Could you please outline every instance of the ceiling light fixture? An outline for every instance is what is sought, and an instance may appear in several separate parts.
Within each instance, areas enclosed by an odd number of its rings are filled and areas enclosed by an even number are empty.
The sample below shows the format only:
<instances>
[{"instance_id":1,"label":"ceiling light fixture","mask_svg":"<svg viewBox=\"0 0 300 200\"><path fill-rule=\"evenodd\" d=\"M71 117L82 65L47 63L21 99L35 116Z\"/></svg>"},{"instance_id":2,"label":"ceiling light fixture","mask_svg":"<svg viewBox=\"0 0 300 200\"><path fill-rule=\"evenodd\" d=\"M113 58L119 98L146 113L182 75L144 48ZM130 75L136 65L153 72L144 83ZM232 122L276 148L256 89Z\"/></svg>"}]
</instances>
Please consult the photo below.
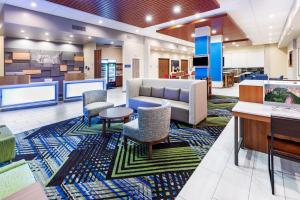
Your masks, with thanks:
<instances>
[{"instance_id":1,"label":"ceiling light fixture","mask_svg":"<svg viewBox=\"0 0 300 200\"><path fill-rule=\"evenodd\" d=\"M147 22L151 22L153 19L152 15L146 15L145 19Z\"/></svg>"},{"instance_id":2,"label":"ceiling light fixture","mask_svg":"<svg viewBox=\"0 0 300 200\"><path fill-rule=\"evenodd\" d=\"M31 7L35 7L33 8L37 7L37 3L36 2L32 2L30 3Z\"/></svg>"},{"instance_id":3,"label":"ceiling light fixture","mask_svg":"<svg viewBox=\"0 0 300 200\"><path fill-rule=\"evenodd\" d=\"M19 32L24 33L25 33L25 30L22 30Z\"/></svg>"},{"instance_id":4,"label":"ceiling light fixture","mask_svg":"<svg viewBox=\"0 0 300 200\"><path fill-rule=\"evenodd\" d=\"M270 14L269 17L270 19L274 18L274 14Z\"/></svg>"},{"instance_id":5,"label":"ceiling light fixture","mask_svg":"<svg viewBox=\"0 0 300 200\"><path fill-rule=\"evenodd\" d=\"M237 44L236 47L239 47L241 45Z\"/></svg>"},{"instance_id":6,"label":"ceiling light fixture","mask_svg":"<svg viewBox=\"0 0 300 200\"><path fill-rule=\"evenodd\" d=\"M139 30L137 29L134 31L137 33L139 33Z\"/></svg>"},{"instance_id":7,"label":"ceiling light fixture","mask_svg":"<svg viewBox=\"0 0 300 200\"><path fill-rule=\"evenodd\" d=\"M72 41L67 42L70 44L72 44Z\"/></svg>"},{"instance_id":8,"label":"ceiling light fixture","mask_svg":"<svg viewBox=\"0 0 300 200\"><path fill-rule=\"evenodd\" d=\"M195 16L196 19L200 18L200 14L198 13L196 13Z\"/></svg>"},{"instance_id":9,"label":"ceiling light fixture","mask_svg":"<svg viewBox=\"0 0 300 200\"><path fill-rule=\"evenodd\" d=\"M47 32L45 32L45 35L48 36L50 34Z\"/></svg>"},{"instance_id":10,"label":"ceiling light fixture","mask_svg":"<svg viewBox=\"0 0 300 200\"><path fill-rule=\"evenodd\" d=\"M232 45L235 45L236 43L237 42L232 42Z\"/></svg>"},{"instance_id":11,"label":"ceiling light fixture","mask_svg":"<svg viewBox=\"0 0 300 200\"><path fill-rule=\"evenodd\" d=\"M183 26L184 25L179 24L175 26L177 27L175 28L179 28Z\"/></svg>"},{"instance_id":12,"label":"ceiling light fixture","mask_svg":"<svg viewBox=\"0 0 300 200\"><path fill-rule=\"evenodd\" d=\"M24 38L28 40L30 38L27 36Z\"/></svg>"},{"instance_id":13,"label":"ceiling light fixture","mask_svg":"<svg viewBox=\"0 0 300 200\"><path fill-rule=\"evenodd\" d=\"M226 36L225 41L229 41L229 38L227 37Z\"/></svg>"},{"instance_id":14,"label":"ceiling light fixture","mask_svg":"<svg viewBox=\"0 0 300 200\"><path fill-rule=\"evenodd\" d=\"M217 32L214 28L212 31L212 34L216 34Z\"/></svg>"},{"instance_id":15,"label":"ceiling light fixture","mask_svg":"<svg viewBox=\"0 0 300 200\"><path fill-rule=\"evenodd\" d=\"M175 24L175 20L171 20L171 22L170 20L171 24Z\"/></svg>"},{"instance_id":16,"label":"ceiling light fixture","mask_svg":"<svg viewBox=\"0 0 300 200\"><path fill-rule=\"evenodd\" d=\"M104 22L101 20L99 20L98 23L101 24Z\"/></svg>"},{"instance_id":17,"label":"ceiling light fixture","mask_svg":"<svg viewBox=\"0 0 300 200\"><path fill-rule=\"evenodd\" d=\"M112 45L115 43L112 41L109 43Z\"/></svg>"},{"instance_id":18,"label":"ceiling light fixture","mask_svg":"<svg viewBox=\"0 0 300 200\"><path fill-rule=\"evenodd\" d=\"M91 35L90 37L89 35L88 39L92 39Z\"/></svg>"},{"instance_id":19,"label":"ceiling light fixture","mask_svg":"<svg viewBox=\"0 0 300 200\"><path fill-rule=\"evenodd\" d=\"M69 37L73 38L74 36L73 35L69 35Z\"/></svg>"},{"instance_id":20,"label":"ceiling light fixture","mask_svg":"<svg viewBox=\"0 0 300 200\"><path fill-rule=\"evenodd\" d=\"M51 40L47 39L45 40L48 42Z\"/></svg>"},{"instance_id":21,"label":"ceiling light fixture","mask_svg":"<svg viewBox=\"0 0 300 200\"><path fill-rule=\"evenodd\" d=\"M173 11L176 15L177 14L181 13L181 6L177 5L173 7Z\"/></svg>"},{"instance_id":22,"label":"ceiling light fixture","mask_svg":"<svg viewBox=\"0 0 300 200\"><path fill-rule=\"evenodd\" d=\"M273 29L273 26L269 26L269 29Z\"/></svg>"},{"instance_id":23,"label":"ceiling light fixture","mask_svg":"<svg viewBox=\"0 0 300 200\"><path fill-rule=\"evenodd\" d=\"M192 32L191 37L195 37L195 33L193 33Z\"/></svg>"}]
</instances>

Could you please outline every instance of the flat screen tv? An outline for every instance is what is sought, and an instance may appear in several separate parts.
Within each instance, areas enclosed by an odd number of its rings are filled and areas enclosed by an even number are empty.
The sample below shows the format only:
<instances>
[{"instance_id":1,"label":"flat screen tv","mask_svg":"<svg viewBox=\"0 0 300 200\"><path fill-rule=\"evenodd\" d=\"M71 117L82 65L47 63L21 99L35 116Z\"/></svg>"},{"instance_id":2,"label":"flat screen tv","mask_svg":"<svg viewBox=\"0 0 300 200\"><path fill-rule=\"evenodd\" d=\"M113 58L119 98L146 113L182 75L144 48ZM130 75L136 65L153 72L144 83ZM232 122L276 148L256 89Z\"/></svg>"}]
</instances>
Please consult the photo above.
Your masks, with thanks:
<instances>
[{"instance_id":1,"label":"flat screen tv","mask_svg":"<svg viewBox=\"0 0 300 200\"><path fill-rule=\"evenodd\" d=\"M207 56L203 56L205 57L194 57L193 60L193 66L207 66L209 65L209 61Z\"/></svg>"},{"instance_id":2,"label":"flat screen tv","mask_svg":"<svg viewBox=\"0 0 300 200\"><path fill-rule=\"evenodd\" d=\"M265 81L264 88L265 88L264 103L267 104L273 105L279 107L288 107L295 108L298 110L300 107L300 82L288 81Z\"/></svg>"}]
</instances>

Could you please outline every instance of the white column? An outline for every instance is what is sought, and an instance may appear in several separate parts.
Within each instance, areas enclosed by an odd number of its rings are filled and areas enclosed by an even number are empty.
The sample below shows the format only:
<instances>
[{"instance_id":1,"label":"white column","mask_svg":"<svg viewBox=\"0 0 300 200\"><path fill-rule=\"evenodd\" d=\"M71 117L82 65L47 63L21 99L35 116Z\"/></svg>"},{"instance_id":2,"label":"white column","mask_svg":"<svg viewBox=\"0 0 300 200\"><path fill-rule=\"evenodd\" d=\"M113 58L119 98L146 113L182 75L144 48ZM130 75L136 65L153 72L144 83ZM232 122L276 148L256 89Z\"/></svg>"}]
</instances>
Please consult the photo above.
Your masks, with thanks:
<instances>
[{"instance_id":1,"label":"white column","mask_svg":"<svg viewBox=\"0 0 300 200\"><path fill-rule=\"evenodd\" d=\"M0 76L4 76L4 36L0 36Z\"/></svg>"},{"instance_id":2,"label":"white column","mask_svg":"<svg viewBox=\"0 0 300 200\"><path fill-rule=\"evenodd\" d=\"M96 50L96 43L86 43L83 48L84 58L84 66L86 66L90 69L89 70L84 67L84 70L86 78L94 78L94 72L95 68L94 63L94 50Z\"/></svg>"}]
</instances>

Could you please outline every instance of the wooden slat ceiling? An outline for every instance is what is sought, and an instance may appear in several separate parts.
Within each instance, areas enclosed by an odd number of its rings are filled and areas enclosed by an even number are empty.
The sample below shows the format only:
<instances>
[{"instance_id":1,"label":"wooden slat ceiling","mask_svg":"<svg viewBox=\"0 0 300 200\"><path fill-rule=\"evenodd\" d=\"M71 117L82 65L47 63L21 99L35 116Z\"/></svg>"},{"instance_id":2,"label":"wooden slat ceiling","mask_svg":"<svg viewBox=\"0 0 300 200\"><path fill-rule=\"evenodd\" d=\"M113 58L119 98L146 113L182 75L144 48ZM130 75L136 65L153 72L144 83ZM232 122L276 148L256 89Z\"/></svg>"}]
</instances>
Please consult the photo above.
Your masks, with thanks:
<instances>
[{"instance_id":1,"label":"wooden slat ceiling","mask_svg":"<svg viewBox=\"0 0 300 200\"><path fill-rule=\"evenodd\" d=\"M132 25L140 27L146 27L155 25L185 17L219 8L220 6L217 0L48 0L48 1L59 4L89 13L97 15ZM177 5L181 5L182 10L180 14L173 14L173 7ZM149 14L153 16L152 22L145 22L145 16Z\"/></svg>"},{"instance_id":2,"label":"wooden slat ceiling","mask_svg":"<svg viewBox=\"0 0 300 200\"><path fill-rule=\"evenodd\" d=\"M223 35L224 39L228 37L228 41L223 41L226 43L230 43L234 42L238 43L243 41L244 45L246 40L247 41L251 43L244 33L233 20L229 15L225 14L222 14L214 16L203 19L196 20L185 24L180 25L176 25L159 30L157 32L164 34L181 39L192 42L194 42L194 38L192 35L197 27L211 26L211 30L215 30L217 32L211 35Z\"/></svg>"}]
</instances>

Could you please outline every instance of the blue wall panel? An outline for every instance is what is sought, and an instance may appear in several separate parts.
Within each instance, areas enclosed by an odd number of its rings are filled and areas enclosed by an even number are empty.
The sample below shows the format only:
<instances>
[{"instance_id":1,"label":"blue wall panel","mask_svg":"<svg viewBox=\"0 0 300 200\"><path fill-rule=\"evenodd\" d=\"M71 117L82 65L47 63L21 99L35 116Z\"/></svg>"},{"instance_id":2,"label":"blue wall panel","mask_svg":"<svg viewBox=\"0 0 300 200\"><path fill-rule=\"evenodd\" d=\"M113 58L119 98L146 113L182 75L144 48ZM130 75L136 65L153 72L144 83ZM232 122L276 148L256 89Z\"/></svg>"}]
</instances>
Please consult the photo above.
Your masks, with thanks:
<instances>
[{"instance_id":1,"label":"blue wall panel","mask_svg":"<svg viewBox=\"0 0 300 200\"><path fill-rule=\"evenodd\" d=\"M210 75L208 75L209 71L208 68L204 67L196 67L195 70L195 79L197 80L201 79L206 78Z\"/></svg>"},{"instance_id":2,"label":"blue wall panel","mask_svg":"<svg viewBox=\"0 0 300 200\"><path fill-rule=\"evenodd\" d=\"M211 74L212 81L222 81L223 77L222 75L223 73L223 63L222 65L223 60L222 47L222 43L220 42L216 43L211 43L210 46L210 76Z\"/></svg>"},{"instance_id":3,"label":"blue wall panel","mask_svg":"<svg viewBox=\"0 0 300 200\"><path fill-rule=\"evenodd\" d=\"M209 36L202 36L200 37L196 37L195 40L195 55L197 56L201 55L205 55L209 54L209 46L208 44L210 43L209 38Z\"/></svg>"}]
</instances>

